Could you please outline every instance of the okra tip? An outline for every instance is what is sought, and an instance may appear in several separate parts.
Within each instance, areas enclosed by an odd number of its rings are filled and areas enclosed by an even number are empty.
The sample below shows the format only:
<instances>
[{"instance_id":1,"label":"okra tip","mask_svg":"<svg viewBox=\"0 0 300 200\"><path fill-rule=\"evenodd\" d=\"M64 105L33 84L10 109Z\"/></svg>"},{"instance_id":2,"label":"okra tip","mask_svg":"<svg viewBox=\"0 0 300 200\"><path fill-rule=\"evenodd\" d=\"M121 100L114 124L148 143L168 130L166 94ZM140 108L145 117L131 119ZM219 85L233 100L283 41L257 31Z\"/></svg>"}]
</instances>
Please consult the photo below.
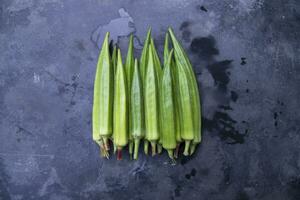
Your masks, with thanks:
<instances>
[{"instance_id":1,"label":"okra tip","mask_svg":"<svg viewBox=\"0 0 300 200\"><path fill-rule=\"evenodd\" d=\"M149 35L151 33L152 29L151 25L150 27L149 25L148 31Z\"/></svg>"},{"instance_id":2,"label":"okra tip","mask_svg":"<svg viewBox=\"0 0 300 200\"><path fill-rule=\"evenodd\" d=\"M110 35L110 32L106 32L105 36L105 40L106 38L107 40Z\"/></svg>"},{"instance_id":3,"label":"okra tip","mask_svg":"<svg viewBox=\"0 0 300 200\"><path fill-rule=\"evenodd\" d=\"M153 156L157 155L156 154L156 144L157 146L156 142L152 141L151 144L152 157Z\"/></svg>"}]
</instances>

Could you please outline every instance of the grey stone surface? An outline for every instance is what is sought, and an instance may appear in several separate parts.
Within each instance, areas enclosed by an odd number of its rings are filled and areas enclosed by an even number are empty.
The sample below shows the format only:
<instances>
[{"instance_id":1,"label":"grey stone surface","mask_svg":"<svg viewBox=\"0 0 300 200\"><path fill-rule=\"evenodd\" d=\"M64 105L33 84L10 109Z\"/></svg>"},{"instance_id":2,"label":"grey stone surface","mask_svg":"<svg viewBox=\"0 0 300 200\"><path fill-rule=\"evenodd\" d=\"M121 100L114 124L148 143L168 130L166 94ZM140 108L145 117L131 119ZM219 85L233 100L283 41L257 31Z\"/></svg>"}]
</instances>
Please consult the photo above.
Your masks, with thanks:
<instances>
[{"instance_id":1,"label":"grey stone surface","mask_svg":"<svg viewBox=\"0 0 300 200\"><path fill-rule=\"evenodd\" d=\"M21 200L40 199L44 200L99 199L152 199L263 200L300 199L300 155L299 151L300 137L300 116L299 112L300 86L299 64L300 10L299 0L280 1L254 0L231 0L217 1L189 0L119 1L97 0L76 1L48 0L41 1L31 0L0 0L0 200ZM172 27L188 52L198 77L201 93L203 112L203 141L192 158L181 157L176 166L169 165L166 153L154 158L141 155L139 161L130 161L126 153L123 161L117 162L113 156L110 160L100 159L97 146L93 142L91 136L91 115L94 72L104 32L110 31L114 42L118 42L124 54L126 50L129 32L135 34L136 57L139 53L149 25L153 28L154 40L161 56L164 36L168 26Z\"/></svg>"}]
</instances>

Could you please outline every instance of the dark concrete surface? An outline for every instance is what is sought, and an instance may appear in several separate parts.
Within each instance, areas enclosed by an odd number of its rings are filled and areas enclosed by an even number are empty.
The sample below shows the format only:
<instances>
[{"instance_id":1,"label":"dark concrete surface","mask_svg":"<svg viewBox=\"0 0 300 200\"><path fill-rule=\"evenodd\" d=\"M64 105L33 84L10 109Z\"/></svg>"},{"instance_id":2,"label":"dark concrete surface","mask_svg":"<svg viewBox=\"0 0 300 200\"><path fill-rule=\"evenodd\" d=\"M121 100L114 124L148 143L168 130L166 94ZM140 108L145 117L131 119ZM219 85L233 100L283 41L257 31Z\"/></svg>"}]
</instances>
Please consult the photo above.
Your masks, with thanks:
<instances>
[{"instance_id":1,"label":"dark concrete surface","mask_svg":"<svg viewBox=\"0 0 300 200\"><path fill-rule=\"evenodd\" d=\"M226 0L222 1L184 0L132 0L120 1L98 0L73 1L69 0L0 0L0 200L24 200L39 199L43 200L102 199L146 199L255 200L300 200L300 113L300 76L299 72L300 3L296 0ZM130 161L127 154L122 162L117 162L113 156L110 160L100 159L98 149L91 139L91 116L94 74L98 55L104 33L109 30L113 39L120 44L124 56L127 46L128 34L135 33L136 57L139 53L149 25L153 28L154 40L161 56L164 36L168 26L172 26L188 52L198 77L201 93L203 112L203 141L193 158L180 158L176 166L169 165L166 154L154 158L141 155L138 161Z\"/></svg>"}]
</instances>

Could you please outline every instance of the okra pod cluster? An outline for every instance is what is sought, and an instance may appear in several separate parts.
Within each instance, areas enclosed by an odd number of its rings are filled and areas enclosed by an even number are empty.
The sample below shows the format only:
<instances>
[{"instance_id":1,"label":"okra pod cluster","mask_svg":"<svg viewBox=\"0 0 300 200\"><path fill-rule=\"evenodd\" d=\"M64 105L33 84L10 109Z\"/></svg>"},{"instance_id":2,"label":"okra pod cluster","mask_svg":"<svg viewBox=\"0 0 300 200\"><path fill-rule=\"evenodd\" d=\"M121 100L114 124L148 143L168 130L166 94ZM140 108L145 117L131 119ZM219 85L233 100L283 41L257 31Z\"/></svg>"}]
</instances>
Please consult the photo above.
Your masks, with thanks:
<instances>
[{"instance_id":1,"label":"okra pod cluster","mask_svg":"<svg viewBox=\"0 0 300 200\"><path fill-rule=\"evenodd\" d=\"M109 47L109 32L105 36L98 60L94 84L93 117L93 139L100 147L100 156L109 158L110 147L113 143L114 151L112 152L117 153L117 159L122 159L122 149L128 145L129 157L137 160L142 140L144 144L144 153L148 154L151 148L152 156L159 154L165 149L171 160L177 159L180 152L180 145L184 143L183 155L188 156L194 153L197 145L201 142L201 114L200 99L197 80L190 62L187 55L175 36L173 30L169 28L165 38L163 58L163 62L161 62L149 28L144 44L140 59L134 57L133 35L130 36L128 50L125 63L123 65L121 52L117 45L113 46L111 53ZM171 50L170 43L172 44Z\"/></svg>"}]
</instances>

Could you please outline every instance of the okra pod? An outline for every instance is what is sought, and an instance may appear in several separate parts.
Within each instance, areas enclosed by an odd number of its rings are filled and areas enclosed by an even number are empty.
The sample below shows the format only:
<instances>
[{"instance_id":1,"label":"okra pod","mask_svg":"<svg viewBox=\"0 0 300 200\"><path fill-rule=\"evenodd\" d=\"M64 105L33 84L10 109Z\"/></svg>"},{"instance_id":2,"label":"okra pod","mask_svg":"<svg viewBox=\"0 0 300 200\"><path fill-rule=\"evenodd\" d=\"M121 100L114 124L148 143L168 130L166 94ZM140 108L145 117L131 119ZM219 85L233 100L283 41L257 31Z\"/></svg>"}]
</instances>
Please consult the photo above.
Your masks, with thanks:
<instances>
[{"instance_id":1,"label":"okra pod","mask_svg":"<svg viewBox=\"0 0 300 200\"><path fill-rule=\"evenodd\" d=\"M158 88L159 97L160 95L161 80L162 76L162 69L159 57L157 52L155 46L153 38L151 38L150 41L150 47L152 51L153 55L155 69L157 74L158 80L159 90ZM162 151L162 146L163 140L162 142L162 137L159 137L159 140L157 144L157 152L159 155ZM159 126L161 126L162 121L160 120ZM160 114L161 110L159 110L159 116L162 115ZM158 107L161 109L161 108L159 105ZM160 102L157 103L160 104ZM160 133L161 135L161 132Z\"/></svg>"},{"instance_id":2,"label":"okra pod","mask_svg":"<svg viewBox=\"0 0 300 200\"><path fill-rule=\"evenodd\" d=\"M157 52L155 46L153 38L151 38L150 42L150 46L152 50L154 63L154 67L155 67L158 79L158 81L160 81L162 76L162 69L159 57Z\"/></svg>"},{"instance_id":3,"label":"okra pod","mask_svg":"<svg viewBox=\"0 0 300 200\"><path fill-rule=\"evenodd\" d=\"M173 53L172 49L163 70L163 75L161 83L161 107L163 112L161 114L162 127L161 134L163 141L162 139L163 148L167 150L168 154L171 159L175 159L173 154L176 147L176 124L175 99L175 95L173 85L174 87L174 80L172 71L171 62Z\"/></svg>"},{"instance_id":4,"label":"okra pod","mask_svg":"<svg viewBox=\"0 0 300 200\"><path fill-rule=\"evenodd\" d=\"M113 69L110 58L109 45L109 33L106 33L100 53L98 61L94 84L94 90L93 113L93 138L96 142L102 140L104 144L104 150L107 151L109 147L108 146L108 139L112 133L112 129L113 123L112 125L113 93Z\"/></svg>"},{"instance_id":5,"label":"okra pod","mask_svg":"<svg viewBox=\"0 0 300 200\"><path fill-rule=\"evenodd\" d=\"M201 114L200 99L197 81L195 74L194 74L192 66L188 58L188 57L183 48L177 40L174 33L171 28L169 28L169 32L171 37L174 48L175 59L176 61L176 65L181 67L183 71L186 71L187 75L190 80L190 84L189 88L191 92L191 102L193 113L192 118L191 116L193 123L193 137L192 142L191 149L190 153L193 153L197 144L201 142ZM182 138L186 140L186 146L189 146L189 142L183 137ZM184 153L185 155L190 154L186 151L186 147ZM184 134L182 131L182 135Z\"/></svg>"},{"instance_id":6,"label":"okra pod","mask_svg":"<svg viewBox=\"0 0 300 200\"><path fill-rule=\"evenodd\" d=\"M112 53L111 58L113 69L113 76L115 77L116 70L117 64L117 53L118 47L116 43L113 47L113 49ZM116 147L113 141L114 133L114 131L111 136L111 139L113 143L113 151L115 155L116 152Z\"/></svg>"},{"instance_id":7,"label":"okra pod","mask_svg":"<svg viewBox=\"0 0 300 200\"><path fill-rule=\"evenodd\" d=\"M130 118L131 119L130 132L134 141L134 159L138 159L138 154L140 141L144 136L145 135L144 130L144 112L143 103L144 105L143 98L143 92L142 83L140 75L140 72L137 59L135 59L131 88L130 103L131 107Z\"/></svg>"},{"instance_id":8,"label":"okra pod","mask_svg":"<svg viewBox=\"0 0 300 200\"><path fill-rule=\"evenodd\" d=\"M151 48L149 48L149 55L147 68L147 72L145 78L145 94L144 98L145 106L145 111L146 133L146 139L151 142L152 151L152 155L156 155L156 146L157 142L159 139L159 122L160 124L159 117L159 93L158 91L159 87L158 82L158 78L154 61L153 53Z\"/></svg>"},{"instance_id":9,"label":"okra pod","mask_svg":"<svg viewBox=\"0 0 300 200\"><path fill-rule=\"evenodd\" d=\"M173 82L172 80L174 90L174 94L175 114L175 127L176 125L175 131L177 146L176 144L176 149L174 155L175 158L179 157L178 156L178 154L181 141L182 143L181 133L180 135L181 127L181 119L179 109L180 108L179 101L178 99L180 98L178 88L178 74L176 71L177 69L174 62L173 55L170 62L170 63L172 70L171 70L173 78ZM170 34L166 33L164 47L164 66L167 66L167 64L170 52L169 49L169 35Z\"/></svg>"},{"instance_id":10,"label":"okra pod","mask_svg":"<svg viewBox=\"0 0 300 200\"><path fill-rule=\"evenodd\" d=\"M145 76L148 63L148 57L149 47L151 36L151 26L148 30L146 38L144 42L144 44L140 59L140 73L143 87L144 87L145 80ZM144 146L144 152L147 156L148 152L149 143L147 139L146 141L147 138L147 135L145 135ZM143 88L143 93L145 91Z\"/></svg>"},{"instance_id":11,"label":"okra pod","mask_svg":"<svg viewBox=\"0 0 300 200\"><path fill-rule=\"evenodd\" d=\"M115 75L117 64L117 50L118 48L116 44L113 46L113 50L111 58L112 60L112 65L114 70L113 71Z\"/></svg>"},{"instance_id":12,"label":"okra pod","mask_svg":"<svg viewBox=\"0 0 300 200\"><path fill-rule=\"evenodd\" d=\"M164 49L164 53L163 51L164 55L164 68L167 64L167 63L169 56L169 52L170 54L169 49L169 35L167 32L165 36Z\"/></svg>"},{"instance_id":13,"label":"okra pod","mask_svg":"<svg viewBox=\"0 0 300 200\"><path fill-rule=\"evenodd\" d=\"M122 148L126 146L128 142L128 102L127 89L126 75L125 70L122 63L122 58L120 50L118 50L118 55L117 70L115 76L114 100L113 124L114 136L114 142L117 148L117 158L118 160L122 159Z\"/></svg>"},{"instance_id":14,"label":"okra pod","mask_svg":"<svg viewBox=\"0 0 300 200\"><path fill-rule=\"evenodd\" d=\"M150 43L151 35L151 26L148 30L146 38L144 44L140 59L140 69L142 70L140 70L142 82L144 85L144 81L147 67L148 63L148 51L149 53L148 48Z\"/></svg>"},{"instance_id":15,"label":"okra pod","mask_svg":"<svg viewBox=\"0 0 300 200\"><path fill-rule=\"evenodd\" d=\"M128 94L130 94L132 78L133 74L134 66L134 56L133 49L134 51L133 44L133 35L131 34L130 36L128 48L126 60L125 66L126 76L127 80ZM132 158L133 150L133 141L132 134L129 133L129 150L130 158ZM131 119L131 113L130 115L131 109L130 98L128 98L128 102L129 110L128 108L129 116L128 121L129 125L129 129L130 131Z\"/></svg>"}]
</instances>

